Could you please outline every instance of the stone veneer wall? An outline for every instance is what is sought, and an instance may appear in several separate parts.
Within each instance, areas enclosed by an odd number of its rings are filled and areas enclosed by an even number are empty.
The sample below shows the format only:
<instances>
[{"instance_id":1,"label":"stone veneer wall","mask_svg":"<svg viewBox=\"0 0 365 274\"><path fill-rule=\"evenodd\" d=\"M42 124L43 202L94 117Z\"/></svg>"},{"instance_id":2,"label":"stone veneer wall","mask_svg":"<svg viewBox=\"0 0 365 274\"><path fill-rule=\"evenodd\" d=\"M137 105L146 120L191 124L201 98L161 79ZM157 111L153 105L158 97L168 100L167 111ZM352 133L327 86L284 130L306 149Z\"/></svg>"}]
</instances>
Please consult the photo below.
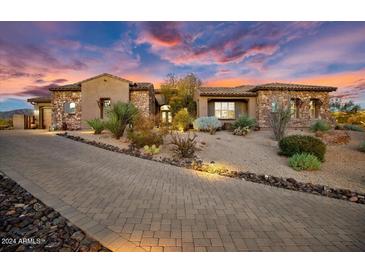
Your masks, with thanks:
<instances>
[{"instance_id":1,"label":"stone veneer wall","mask_svg":"<svg viewBox=\"0 0 365 274\"><path fill-rule=\"evenodd\" d=\"M130 91L130 101L140 110L141 114L145 116L145 117L149 117L153 115L154 113L154 103L153 99L152 92L151 90L142 90L138 91Z\"/></svg>"},{"instance_id":2,"label":"stone veneer wall","mask_svg":"<svg viewBox=\"0 0 365 274\"><path fill-rule=\"evenodd\" d=\"M66 123L68 130L74 130L81 129L81 92L69 91L53 91L52 94L52 123L56 129L62 129L63 123ZM64 104L67 102L76 102L76 113L72 114L66 113L64 111Z\"/></svg>"},{"instance_id":3,"label":"stone veneer wall","mask_svg":"<svg viewBox=\"0 0 365 274\"><path fill-rule=\"evenodd\" d=\"M302 104L299 110L300 116L299 118L292 118L288 126L294 128L308 127L312 124L315 119L310 118L310 99L319 99L323 103L320 109L320 114L318 119L323 119L331 121L331 118L329 108L329 92L301 91L279 91L275 90L271 91L266 91L261 90L256 92L258 93L257 100L257 117L258 123L260 127L270 127L269 119L272 108L272 102L275 100L280 103L284 103L287 107L291 98L298 98L302 100Z\"/></svg>"}]
</instances>

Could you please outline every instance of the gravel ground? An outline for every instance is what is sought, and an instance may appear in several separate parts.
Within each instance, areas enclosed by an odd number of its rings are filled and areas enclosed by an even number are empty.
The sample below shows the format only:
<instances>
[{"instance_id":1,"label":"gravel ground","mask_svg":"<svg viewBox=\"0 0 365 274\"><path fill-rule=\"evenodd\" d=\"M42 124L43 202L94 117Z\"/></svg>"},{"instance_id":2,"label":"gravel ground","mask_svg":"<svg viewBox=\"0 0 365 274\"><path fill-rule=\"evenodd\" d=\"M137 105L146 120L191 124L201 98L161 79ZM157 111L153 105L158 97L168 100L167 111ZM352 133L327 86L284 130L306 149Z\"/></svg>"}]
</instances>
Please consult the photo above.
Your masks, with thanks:
<instances>
[{"instance_id":1,"label":"gravel ground","mask_svg":"<svg viewBox=\"0 0 365 274\"><path fill-rule=\"evenodd\" d=\"M109 251L98 242L92 239L62 216L57 212L44 204L5 175L0 172L0 241L1 239L0 251L59 251L63 252L76 251Z\"/></svg>"},{"instance_id":2,"label":"gravel ground","mask_svg":"<svg viewBox=\"0 0 365 274\"><path fill-rule=\"evenodd\" d=\"M327 145L326 161L322 165L321 170L315 171L296 171L289 167L287 158L279 155L277 143L272 137L272 133L269 129L260 131L252 132L246 136L234 136L231 132L225 131L218 131L214 136L207 133L198 132L198 146L200 149L197 154L204 162L209 162L214 161L217 166L221 165L229 169L260 174L265 174L275 176L290 177L302 182L325 185L332 187L350 189L356 191L365 192L365 153L360 152L356 149L361 141L365 140L365 132L349 132L351 139L350 144L344 145ZM112 138L110 133L104 132L100 135L95 135L90 131L71 131L70 135L82 137L86 139L105 143L123 148L128 148L128 141L125 137L118 140ZM173 157L166 143L162 148L161 153L155 156L156 158ZM313 134L307 130L290 130L288 134Z\"/></svg>"},{"instance_id":3,"label":"gravel ground","mask_svg":"<svg viewBox=\"0 0 365 274\"><path fill-rule=\"evenodd\" d=\"M327 145L326 161L322 165L321 170L315 171L295 171L288 166L288 158L278 155L278 149L277 142L272 139L272 132L268 130L261 130L263 131L252 132L246 136L234 136L230 132L224 131L219 132L215 135L211 135L203 133L198 133L198 141L206 143L205 148L198 152L199 157L205 161L213 161L233 169L261 174L286 177L291 177L299 181L330 186L350 189L362 192L365 192L365 154L356 150L360 142L365 139L365 133L361 132L349 132L351 139L350 143L346 145ZM312 134L307 130L291 130L287 134Z\"/></svg>"}]
</instances>

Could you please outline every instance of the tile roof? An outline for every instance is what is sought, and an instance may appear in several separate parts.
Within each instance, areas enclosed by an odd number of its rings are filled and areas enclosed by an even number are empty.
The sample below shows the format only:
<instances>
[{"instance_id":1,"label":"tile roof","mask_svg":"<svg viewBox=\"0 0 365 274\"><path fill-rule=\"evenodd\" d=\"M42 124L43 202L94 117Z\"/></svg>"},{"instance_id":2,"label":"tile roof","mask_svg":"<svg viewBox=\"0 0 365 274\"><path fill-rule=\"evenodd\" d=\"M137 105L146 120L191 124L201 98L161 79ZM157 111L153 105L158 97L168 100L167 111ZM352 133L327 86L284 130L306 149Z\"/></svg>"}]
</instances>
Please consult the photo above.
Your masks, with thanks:
<instances>
[{"instance_id":1,"label":"tile roof","mask_svg":"<svg viewBox=\"0 0 365 274\"><path fill-rule=\"evenodd\" d=\"M133 82L124 78L107 73L104 73L97 75L90 78L88 78L79 82L80 84L100 77L106 76L117 79L123 81L125 81L129 83L131 83Z\"/></svg>"},{"instance_id":2,"label":"tile roof","mask_svg":"<svg viewBox=\"0 0 365 274\"><path fill-rule=\"evenodd\" d=\"M242 85L244 86L232 87L200 87L198 90L200 96L251 96L256 96L256 93L255 93L251 91L254 87L255 86L247 85Z\"/></svg>"},{"instance_id":3,"label":"tile roof","mask_svg":"<svg viewBox=\"0 0 365 274\"><path fill-rule=\"evenodd\" d=\"M325 86L307 85L301 84L279 83L266 83L268 84L256 85L245 85L234 87L200 87L198 90L200 96L256 96L256 92L260 90L278 90L299 91L314 91L312 92L320 91L324 91L329 92L338 90L336 87Z\"/></svg>"},{"instance_id":4,"label":"tile roof","mask_svg":"<svg viewBox=\"0 0 365 274\"><path fill-rule=\"evenodd\" d=\"M101 74L100 74L90 78L88 78L79 82L72 84L62 85L64 86L53 87L48 90L53 91L81 91L81 84L85 82L105 76L109 77L123 81L127 82L131 84L133 83L133 82L123 78L107 73L103 73Z\"/></svg>"},{"instance_id":5,"label":"tile roof","mask_svg":"<svg viewBox=\"0 0 365 274\"><path fill-rule=\"evenodd\" d=\"M153 88L153 84L152 83L144 82L137 82L135 83L130 83L130 90L148 90L152 88Z\"/></svg>"},{"instance_id":6,"label":"tile roof","mask_svg":"<svg viewBox=\"0 0 365 274\"><path fill-rule=\"evenodd\" d=\"M50 91L81 91L81 84L79 83L73 83L75 84L71 84L55 87L49 88Z\"/></svg>"},{"instance_id":7,"label":"tile roof","mask_svg":"<svg viewBox=\"0 0 365 274\"><path fill-rule=\"evenodd\" d=\"M27 102L42 103L52 102L51 101L51 95L47 96L35 97L27 99Z\"/></svg>"},{"instance_id":8,"label":"tile roof","mask_svg":"<svg viewBox=\"0 0 365 274\"><path fill-rule=\"evenodd\" d=\"M310 85L299 84L291 83L266 83L268 84L257 85L253 90L253 91L262 90L278 90L307 91L336 91L337 87L326 86Z\"/></svg>"}]
</instances>

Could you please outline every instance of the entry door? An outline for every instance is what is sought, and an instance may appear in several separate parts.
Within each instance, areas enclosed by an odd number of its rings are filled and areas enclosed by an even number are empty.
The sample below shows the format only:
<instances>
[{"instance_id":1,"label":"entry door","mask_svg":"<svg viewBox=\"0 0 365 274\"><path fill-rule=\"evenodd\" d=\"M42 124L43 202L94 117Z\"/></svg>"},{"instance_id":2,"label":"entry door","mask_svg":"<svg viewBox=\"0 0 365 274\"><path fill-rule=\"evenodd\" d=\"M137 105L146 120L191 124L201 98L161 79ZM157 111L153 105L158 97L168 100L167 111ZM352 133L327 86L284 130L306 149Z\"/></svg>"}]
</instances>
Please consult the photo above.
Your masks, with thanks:
<instances>
[{"instance_id":1,"label":"entry door","mask_svg":"<svg viewBox=\"0 0 365 274\"><path fill-rule=\"evenodd\" d=\"M42 123L42 127L45 129L49 129L51 125L52 121L52 112L51 108L43 108L42 119L43 120Z\"/></svg>"}]
</instances>

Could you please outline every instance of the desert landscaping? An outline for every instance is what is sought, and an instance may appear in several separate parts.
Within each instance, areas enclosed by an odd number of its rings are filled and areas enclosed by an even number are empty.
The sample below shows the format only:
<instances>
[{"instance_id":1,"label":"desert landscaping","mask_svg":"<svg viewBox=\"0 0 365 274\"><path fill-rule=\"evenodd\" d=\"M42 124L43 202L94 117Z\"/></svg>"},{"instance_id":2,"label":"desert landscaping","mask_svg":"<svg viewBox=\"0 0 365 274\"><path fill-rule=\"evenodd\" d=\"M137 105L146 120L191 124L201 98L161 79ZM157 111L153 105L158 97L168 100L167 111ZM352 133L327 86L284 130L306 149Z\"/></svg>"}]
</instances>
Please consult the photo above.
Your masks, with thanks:
<instances>
[{"instance_id":1,"label":"desert landscaping","mask_svg":"<svg viewBox=\"0 0 365 274\"><path fill-rule=\"evenodd\" d=\"M288 166L288 158L278 155L278 142L273 139L273 133L269 130L261 130L259 131L254 131L245 136L236 136L228 131L217 131L215 135L211 135L205 132L194 132L197 136L197 142L199 150L196 152L197 158L209 163L213 162L215 165L227 168L233 170L284 177L290 177L302 182L326 185L332 187L344 188L354 190L365 193L365 154L357 150L359 143L365 139L365 133L361 132L347 131L351 138L349 144L332 145L328 145L325 160L320 170L310 171L296 171ZM100 142L118 147L123 149L127 149L130 142L125 136L118 140L112 137L111 133L107 131L103 131L101 135L96 135L90 130L74 131L68 132L69 135L82 137L88 140ZM162 158L173 158L169 143L169 136L166 136L160 152L152 157L157 159ZM301 130L289 130L288 135L300 134L311 135L315 135L307 129Z\"/></svg>"}]
</instances>

